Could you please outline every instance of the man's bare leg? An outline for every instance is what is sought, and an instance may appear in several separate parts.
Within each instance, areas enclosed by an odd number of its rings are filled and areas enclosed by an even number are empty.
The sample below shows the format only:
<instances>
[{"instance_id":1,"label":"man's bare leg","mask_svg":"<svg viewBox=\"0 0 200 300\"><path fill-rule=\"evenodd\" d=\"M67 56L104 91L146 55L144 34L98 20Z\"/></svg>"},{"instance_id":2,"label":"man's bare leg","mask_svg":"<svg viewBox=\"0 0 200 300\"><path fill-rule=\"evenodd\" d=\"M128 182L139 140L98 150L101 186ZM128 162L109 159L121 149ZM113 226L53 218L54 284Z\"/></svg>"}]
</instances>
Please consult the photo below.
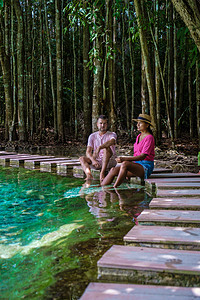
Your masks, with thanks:
<instances>
[{"instance_id":1,"label":"man's bare leg","mask_svg":"<svg viewBox=\"0 0 200 300\"><path fill-rule=\"evenodd\" d=\"M90 166L92 162L91 161L90 159L85 156L81 156L79 159L80 162L83 170L86 175L86 180L92 180L93 178L91 171L91 170Z\"/></svg>"},{"instance_id":2,"label":"man's bare leg","mask_svg":"<svg viewBox=\"0 0 200 300\"><path fill-rule=\"evenodd\" d=\"M115 167L111 168L111 169L108 174L101 183L102 187L103 186L111 184L115 177L116 176L119 174L120 167Z\"/></svg>"},{"instance_id":3,"label":"man's bare leg","mask_svg":"<svg viewBox=\"0 0 200 300\"><path fill-rule=\"evenodd\" d=\"M111 149L109 148L105 148L104 151L102 162L102 166L100 174L100 183L104 180L105 176L106 168L107 170L108 163L110 159L113 154Z\"/></svg>"},{"instance_id":4,"label":"man's bare leg","mask_svg":"<svg viewBox=\"0 0 200 300\"><path fill-rule=\"evenodd\" d=\"M144 178L144 169L141 164L133 163L128 161L124 161L120 167L120 169L118 175L118 176L114 185L114 187L118 187L124 180L127 176L130 177L139 176L137 177Z\"/></svg>"}]
</instances>

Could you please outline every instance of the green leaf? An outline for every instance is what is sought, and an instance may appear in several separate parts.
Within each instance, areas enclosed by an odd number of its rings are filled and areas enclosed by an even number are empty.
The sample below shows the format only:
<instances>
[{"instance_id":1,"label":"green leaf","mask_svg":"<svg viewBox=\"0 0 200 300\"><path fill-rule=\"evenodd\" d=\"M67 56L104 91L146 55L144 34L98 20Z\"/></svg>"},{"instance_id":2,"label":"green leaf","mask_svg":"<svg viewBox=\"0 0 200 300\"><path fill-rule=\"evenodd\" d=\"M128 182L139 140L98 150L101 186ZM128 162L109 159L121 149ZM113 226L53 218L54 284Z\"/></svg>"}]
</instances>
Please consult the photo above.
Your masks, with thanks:
<instances>
[{"instance_id":1,"label":"green leaf","mask_svg":"<svg viewBox=\"0 0 200 300\"><path fill-rule=\"evenodd\" d=\"M0 0L0 9L4 8L3 7L3 0Z\"/></svg>"}]
</instances>

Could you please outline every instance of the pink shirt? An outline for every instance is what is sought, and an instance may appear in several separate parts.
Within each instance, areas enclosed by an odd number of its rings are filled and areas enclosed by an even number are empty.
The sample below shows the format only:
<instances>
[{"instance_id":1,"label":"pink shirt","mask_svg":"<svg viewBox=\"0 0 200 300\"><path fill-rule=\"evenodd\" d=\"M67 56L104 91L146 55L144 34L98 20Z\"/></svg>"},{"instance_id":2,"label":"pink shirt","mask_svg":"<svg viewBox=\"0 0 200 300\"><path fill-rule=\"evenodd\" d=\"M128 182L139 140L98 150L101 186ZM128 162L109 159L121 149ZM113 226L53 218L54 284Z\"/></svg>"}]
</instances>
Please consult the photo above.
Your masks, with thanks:
<instances>
[{"instance_id":1,"label":"pink shirt","mask_svg":"<svg viewBox=\"0 0 200 300\"><path fill-rule=\"evenodd\" d=\"M134 145L134 156L137 156L142 154L147 154L146 158L143 160L152 161L153 161L155 156L155 149L154 151L155 146L155 142L154 138L151 134L146 136L143 140L139 142L139 138L141 134L139 134L136 139L136 141Z\"/></svg>"},{"instance_id":2,"label":"pink shirt","mask_svg":"<svg viewBox=\"0 0 200 300\"><path fill-rule=\"evenodd\" d=\"M116 133L108 131L105 134L101 135L100 135L98 131L91 134L88 139L88 144L86 145L92 147L94 151L100 146L106 142L111 140L112 139L117 139L117 137ZM115 145L110 146L114 156L115 154L116 156ZM102 158L104 150L102 148L99 153L99 158Z\"/></svg>"}]
</instances>

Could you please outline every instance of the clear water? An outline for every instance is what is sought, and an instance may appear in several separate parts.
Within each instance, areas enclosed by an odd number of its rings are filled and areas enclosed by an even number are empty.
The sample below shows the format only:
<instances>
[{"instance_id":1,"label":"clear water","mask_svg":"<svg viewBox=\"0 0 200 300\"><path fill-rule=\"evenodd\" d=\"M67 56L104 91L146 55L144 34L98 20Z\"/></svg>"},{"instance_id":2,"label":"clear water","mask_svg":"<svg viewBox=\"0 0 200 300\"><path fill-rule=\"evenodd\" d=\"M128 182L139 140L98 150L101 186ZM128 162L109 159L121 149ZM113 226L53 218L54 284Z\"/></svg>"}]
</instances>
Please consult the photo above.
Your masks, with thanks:
<instances>
[{"instance_id":1,"label":"clear water","mask_svg":"<svg viewBox=\"0 0 200 300\"><path fill-rule=\"evenodd\" d=\"M122 238L131 228L134 224L133 218L137 216L148 204L150 200L144 191L135 186L124 184L120 190L98 188L94 186L88 187L83 186L84 181L79 179L62 177L60 176L21 169L4 168L0 167L0 299L78 299L81 295L89 282L97 280L97 273L96 262L113 243L123 243Z\"/></svg>"}]
</instances>

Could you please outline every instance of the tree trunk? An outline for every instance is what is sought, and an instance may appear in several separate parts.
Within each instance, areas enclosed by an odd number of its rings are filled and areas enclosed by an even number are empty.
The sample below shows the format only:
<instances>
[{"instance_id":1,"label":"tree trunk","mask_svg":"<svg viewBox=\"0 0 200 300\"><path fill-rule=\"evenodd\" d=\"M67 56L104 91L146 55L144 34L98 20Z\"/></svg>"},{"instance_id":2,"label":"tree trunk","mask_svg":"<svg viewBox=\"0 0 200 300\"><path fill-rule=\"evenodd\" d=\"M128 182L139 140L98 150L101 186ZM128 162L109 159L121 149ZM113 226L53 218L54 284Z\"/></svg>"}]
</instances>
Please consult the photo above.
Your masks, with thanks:
<instances>
[{"instance_id":1,"label":"tree trunk","mask_svg":"<svg viewBox=\"0 0 200 300\"><path fill-rule=\"evenodd\" d=\"M197 130L198 138L199 152L200 150L200 74L199 67L200 61L199 56L198 54L198 59L196 61L196 104L197 110L196 108L197 118Z\"/></svg>"},{"instance_id":2,"label":"tree trunk","mask_svg":"<svg viewBox=\"0 0 200 300\"><path fill-rule=\"evenodd\" d=\"M191 67L189 67L188 72L188 90L189 106L189 116L190 132L190 137L193 137L193 119L192 104L192 77L191 73L192 73Z\"/></svg>"},{"instance_id":3,"label":"tree trunk","mask_svg":"<svg viewBox=\"0 0 200 300\"><path fill-rule=\"evenodd\" d=\"M116 131L116 122L115 105L114 107L115 100L114 95L115 97L115 90L114 92L115 87L115 83L114 82L115 78L114 71L114 62L112 57L111 59L111 54L113 57L113 25L112 6L112 1L108 0L107 0L108 12L108 41L111 49L110 52L111 52L109 57L108 60L108 88L109 94L108 92L109 104L109 115L110 127L111 131Z\"/></svg>"},{"instance_id":4,"label":"tree trunk","mask_svg":"<svg viewBox=\"0 0 200 300\"><path fill-rule=\"evenodd\" d=\"M62 70L62 62L61 43L61 11L60 4L59 0L55 0L55 11L56 15L55 19L56 27L56 64L57 84L57 120L58 136L58 140L60 141L64 141L64 137L63 118L63 101L62 97L63 93L63 89Z\"/></svg>"},{"instance_id":5,"label":"tree trunk","mask_svg":"<svg viewBox=\"0 0 200 300\"><path fill-rule=\"evenodd\" d=\"M173 54L173 25L172 27L173 21L173 8L171 4L172 3L169 3L168 10L168 25L167 36L168 54L168 67L167 71L168 77L167 83L168 81L168 101L170 116L169 116L172 121L173 119L173 93L174 95L173 86L173 80L174 76L173 71L173 61L174 63ZM173 123L174 122L170 123L173 124Z\"/></svg>"},{"instance_id":6,"label":"tree trunk","mask_svg":"<svg viewBox=\"0 0 200 300\"><path fill-rule=\"evenodd\" d=\"M143 55L141 52L141 97L142 113L145 114L149 114L148 99L149 99L148 97L147 80L146 81L145 65Z\"/></svg>"},{"instance_id":7,"label":"tree trunk","mask_svg":"<svg viewBox=\"0 0 200 300\"><path fill-rule=\"evenodd\" d=\"M130 129L129 114L129 108L128 101L127 86L126 79L125 62L125 13L123 9L122 18L122 66L123 76L124 94L125 99L126 117L126 122L128 133ZM125 6L125 3L124 4Z\"/></svg>"},{"instance_id":8,"label":"tree trunk","mask_svg":"<svg viewBox=\"0 0 200 300\"><path fill-rule=\"evenodd\" d=\"M23 47L24 35L23 16L19 0L14 0L14 5L15 11L17 18L18 23L17 42L17 69L18 89L18 116L19 136L19 140L22 141L26 141L27 138L26 133L25 111L25 107L24 88L24 45Z\"/></svg>"},{"instance_id":9,"label":"tree trunk","mask_svg":"<svg viewBox=\"0 0 200 300\"><path fill-rule=\"evenodd\" d=\"M144 16L142 11L143 1L143 0L141 2L138 0L134 0L136 13L137 16L137 20L139 28L140 40L143 57L144 58L145 70L149 95L149 99L150 113L155 130L155 135L157 139L156 113L155 106L156 103L155 98L155 90L154 85L153 76L151 68L150 58L147 39L145 34L143 20L144 20Z\"/></svg>"},{"instance_id":10,"label":"tree trunk","mask_svg":"<svg viewBox=\"0 0 200 300\"><path fill-rule=\"evenodd\" d=\"M95 51L94 58L94 65L93 86L93 90L92 111L92 132L96 131L96 125L97 119L101 111L102 114L102 110L100 110L100 105L103 107L102 98L102 65L101 61L102 59L101 38L102 28L100 20L98 20L98 15L96 19L94 21L96 29L96 38L95 38L93 43L93 47ZM97 8L100 12L101 9L98 2L97 7ZM94 9L96 8L94 5Z\"/></svg>"},{"instance_id":11,"label":"tree trunk","mask_svg":"<svg viewBox=\"0 0 200 300\"><path fill-rule=\"evenodd\" d=\"M169 130L172 141L172 145L174 148L174 141L172 128L171 124L169 108L169 104L168 102L166 88L165 89L164 74L163 76L164 71L162 73L162 70L160 60L158 48L157 44L155 40L151 26L150 24L150 29L153 41L155 47L155 51L157 58L158 65L162 82L164 95L166 106L166 110L168 122ZM166 55L168 53L168 48L166 51ZM150 22L150 17L148 13L149 20ZM166 56L165 57L165 62L166 64ZM164 69L165 71L165 64L164 65Z\"/></svg>"},{"instance_id":12,"label":"tree trunk","mask_svg":"<svg viewBox=\"0 0 200 300\"><path fill-rule=\"evenodd\" d=\"M40 45L39 49L40 53L40 71L39 88L40 106L40 141L42 138L42 134L44 130L43 124L44 114L43 110L44 94L44 82L43 73L44 65L43 58L44 60L43 53L43 21L42 4L42 0L40 3L39 13L40 17Z\"/></svg>"},{"instance_id":13,"label":"tree trunk","mask_svg":"<svg viewBox=\"0 0 200 300\"><path fill-rule=\"evenodd\" d=\"M11 79L11 72L10 57L6 55L5 48L3 42L3 36L1 26L0 29L0 44L2 45L0 48L0 60L2 68L3 75L3 79L5 96L5 100L6 120L6 125L5 123L6 131L6 137L5 135L6 141L8 138L11 142L12 138L12 98Z\"/></svg>"},{"instance_id":14,"label":"tree trunk","mask_svg":"<svg viewBox=\"0 0 200 300\"><path fill-rule=\"evenodd\" d=\"M173 95L174 101L174 136L177 140L178 136L178 132L177 125L178 127L177 112L177 97L178 99L177 92L177 38L176 21L176 13L174 9L174 97Z\"/></svg>"},{"instance_id":15,"label":"tree trunk","mask_svg":"<svg viewBox=\"0 0 200 300\"><path fill-rule=\"evenodd\" d=\"M188 28L195 43L200 51L200 17L199 2L195 0L186 0L188 1L182 0L171 0L175 8L180 15L184 22Z\"/></svg>"},{"instance_id":16,"label":"tree trunk","mask_svg":"<svg viewBox=\"0 0 200 300\"><path fill-rule=\"evenodd\" d=\"M88 66L89 58L88 54L89 52L89 26L86 19L84 27L83 28L83 106L84 126L84 141L86 141L88 137L91 132L91 103L89 91L89 70ZM85 0L84 1L84 8L86 8L89 1Z\"/></svg>"},{"instance_id":17,"label":"tree trunk","mask_svg":"<svg viewBox=\"0 0 200 300\"><path fill-rule=\"evenodd\" d=\"M53 105L53 115L54 133L54 137L57 138L57 117L56 104L56 100L54 87L53 70L52 53L51 44L49 28L48 21L47 8L46 1L44 1L45 19L46 28L47 34L48 50L49 54L49 66L50 74L51 90Z\"/></svg>"},{"instance_id":18,"label":"tree trunk","mask_svg":"<svg viewBox=\"0 0 200 300\"><path fill-rule=\"evenodd\" d=\"M156 50L154 50L155 64L155 81L156 99L156 104L157 122L158 139L158 143L160 143L161 137L161 117L160 98L160 84L161 78L159 68L158 56L157 55ZM159 10L159 0L156 0L155 3L155 11L156 15L155 24L155 41L158 46L159 40L158 34L159 28L158 16Z\"/></svg>"},{"instance_id":19,"label":"tree trunk","mask_svg":"<svg viewBox=\"0 0 200 300\"><path fill-rule=\"evenodd\" d=\"M74 102L74 117L75 133L75 139L77 139L78 130L77 123L77 93L76 76L76 70L77 66L76 59L77 61L76 57L75 40L75 26L76 26L74 23L72 31L73 39L73 84L74 82L73 86Z\"/></svg>"},{"instance_id":20,"label":"tree trunk","mask_svg":"<svg viewBox=\"0 0 200 300\"><path fill-rule=\"evenodd\" d=\"M12 94L13 110L12 121L9 136L9 141L11 141L15 139L16 137L16 129L15 127L17 115L17 111L16 92L16 62L15 57L14 38L14 7L13 0L11 0L11 46L12 64Z\"/></svg>"},{"instance_id":21,"label":"tree trunk","mask_svg":"<svg viewBox=\"0 0 200 300\"><path fill-rule=\"evenodd\" d=\"M112 91L108 90L110 91L108 92L112 92L112 102L111 107L113 104L113 110L110 114L110 126L111 130L115 132L117 129L117 124L116 105L116 53L117 52L113 51L112 68ZM115 51L116 47L116 17L114 16L112 16L113 20L112 31L112 42L113 48ZM114 11L114 13L115 15L115 11L116 1L114 0L113 3ZM110 10L110 14L112 13ZM111 62L112 61L108 62L111 63ZM111 16L110 19L111 21Z\"/></svg>"}]
</instances>

